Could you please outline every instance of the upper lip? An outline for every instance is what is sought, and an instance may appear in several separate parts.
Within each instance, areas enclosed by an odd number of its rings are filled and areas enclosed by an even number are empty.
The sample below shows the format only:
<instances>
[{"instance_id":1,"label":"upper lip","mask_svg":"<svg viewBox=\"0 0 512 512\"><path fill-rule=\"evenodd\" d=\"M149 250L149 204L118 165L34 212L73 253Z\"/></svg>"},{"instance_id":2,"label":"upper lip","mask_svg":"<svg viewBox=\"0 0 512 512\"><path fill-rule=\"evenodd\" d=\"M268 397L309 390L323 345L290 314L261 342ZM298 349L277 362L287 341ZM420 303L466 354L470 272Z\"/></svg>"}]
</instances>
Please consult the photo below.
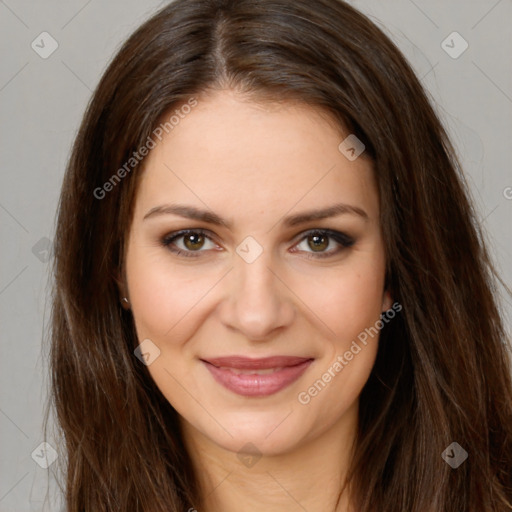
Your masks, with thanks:
<instances>
[{"instance_id":1,"label":"upper lip","mask_svg":"<svg viewBox=\"0 0 512 512\"><path fill-rule=\"evenodd\" d=\"M249 358L242 356L228 356L226 357L222 357L203 359L202 360L217 367L224 367L244 370L257 369L265 369L287 367L294 366L303 363L312 359L313 358L290 356L273 356L262 358Z\"/></svg>"}]
</instances>

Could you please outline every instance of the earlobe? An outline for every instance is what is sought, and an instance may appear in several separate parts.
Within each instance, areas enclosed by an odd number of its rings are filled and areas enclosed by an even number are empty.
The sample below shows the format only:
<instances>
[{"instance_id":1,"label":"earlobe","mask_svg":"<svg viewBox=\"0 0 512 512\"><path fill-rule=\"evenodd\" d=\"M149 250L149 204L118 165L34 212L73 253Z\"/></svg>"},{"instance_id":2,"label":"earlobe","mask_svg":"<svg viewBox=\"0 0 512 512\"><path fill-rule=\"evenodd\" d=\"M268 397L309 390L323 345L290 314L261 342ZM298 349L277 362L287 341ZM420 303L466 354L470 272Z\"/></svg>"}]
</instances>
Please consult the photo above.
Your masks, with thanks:
<instances>
[{"instance_id":1,"label":"earlobe","mask_svg":"<svg viewBox=\"0 0 512 512\"><path fill-rule=\"evenodd\" d=\"M128 311L130 308L130 303L128 297L127 288L125 279L120 277L120 275L117 271L114 277L117 284L119 290L121 306Z\"/></svg>"},{"instance_id":2,"label":"earlobe","mask_svg":"<svg viewBox=\"0 0 512 512\"><path fill-rule=\"evenodd\" d=\"M119 287L120 297L120 302L123 309L128 310L130 309L130 302L128 298L128 293L127 295L126 289L124 285L120 285Z\"/></svg>"}]
</instances>

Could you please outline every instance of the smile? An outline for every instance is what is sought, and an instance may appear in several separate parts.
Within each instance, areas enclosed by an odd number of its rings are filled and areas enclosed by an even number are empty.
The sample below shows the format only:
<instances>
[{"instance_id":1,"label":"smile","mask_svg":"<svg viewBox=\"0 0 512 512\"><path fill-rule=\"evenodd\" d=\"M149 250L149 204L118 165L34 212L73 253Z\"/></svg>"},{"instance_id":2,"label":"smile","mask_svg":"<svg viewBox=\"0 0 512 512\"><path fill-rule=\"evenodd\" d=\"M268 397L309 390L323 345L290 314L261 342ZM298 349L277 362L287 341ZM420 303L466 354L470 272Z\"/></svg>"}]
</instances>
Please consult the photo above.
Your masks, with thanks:
<instances>
[{"instance_id":1,"label":"smile","mask_svg":"<svg viewBox=\"0 0 512 512\"><path fill-rule=\"evenodd\" d=\"M227 389L239 395L250 397L262 397L274 394L289 386L302 375L312 362L313 358L306 358L290 356L276 356L259 359L252 359L239 356L214 358L206 360L201 360L216 381Z\"/></svg>"}]
</instances>

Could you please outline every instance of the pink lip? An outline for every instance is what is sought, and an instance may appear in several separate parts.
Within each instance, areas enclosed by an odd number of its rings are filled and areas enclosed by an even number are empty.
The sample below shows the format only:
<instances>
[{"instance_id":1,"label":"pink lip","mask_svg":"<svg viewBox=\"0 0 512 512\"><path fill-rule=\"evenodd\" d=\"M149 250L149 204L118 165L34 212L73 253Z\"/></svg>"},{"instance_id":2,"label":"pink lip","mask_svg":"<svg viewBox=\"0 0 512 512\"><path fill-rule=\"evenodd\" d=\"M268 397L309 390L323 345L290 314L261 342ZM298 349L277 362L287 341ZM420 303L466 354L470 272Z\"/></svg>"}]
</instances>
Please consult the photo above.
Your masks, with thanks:
<instances>
[{"instance_id":1,"label":"pink lip","mask_svg":"<svg viewBox=\"0 0 512 512\"><path fill-rule=\"evenodd\" d=\"M273 394L283 389L299 378L310 365L313 359L300 357L286 356L276 356L258 359L252 359L240 356L212 358L202 361L211 373L215 380L229 390L242 396L261 397ZM271 373L261 374L255 373L259 370L272 369L277 368ZM237 370L254 370L254 373L236 373Z\"/></svg>"}]
</instances>

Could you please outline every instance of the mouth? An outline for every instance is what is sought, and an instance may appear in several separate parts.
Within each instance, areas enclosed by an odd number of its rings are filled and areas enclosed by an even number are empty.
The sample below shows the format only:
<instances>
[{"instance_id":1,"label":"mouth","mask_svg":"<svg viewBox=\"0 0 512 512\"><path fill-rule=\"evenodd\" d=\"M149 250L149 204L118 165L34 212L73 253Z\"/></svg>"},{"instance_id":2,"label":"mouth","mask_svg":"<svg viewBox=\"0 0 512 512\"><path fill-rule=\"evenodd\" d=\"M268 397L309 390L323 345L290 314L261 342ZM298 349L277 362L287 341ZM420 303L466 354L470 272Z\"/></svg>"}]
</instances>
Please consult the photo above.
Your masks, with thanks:
<instances>
[{"instance_id":1,"label":"mouth","mask_svg":"<svg viewBox=\"0 0 512 512\"><path fill-rule=\"evenodd\" d=\"M303 374L312 362L313 358L307 358L291 356L274 356L265 358L255 359L237 356L204 359L200 359L211 373L215 381L236 394L249 397L262 397L274 394L289 386Z\"/></svg>"}]
</instances>

